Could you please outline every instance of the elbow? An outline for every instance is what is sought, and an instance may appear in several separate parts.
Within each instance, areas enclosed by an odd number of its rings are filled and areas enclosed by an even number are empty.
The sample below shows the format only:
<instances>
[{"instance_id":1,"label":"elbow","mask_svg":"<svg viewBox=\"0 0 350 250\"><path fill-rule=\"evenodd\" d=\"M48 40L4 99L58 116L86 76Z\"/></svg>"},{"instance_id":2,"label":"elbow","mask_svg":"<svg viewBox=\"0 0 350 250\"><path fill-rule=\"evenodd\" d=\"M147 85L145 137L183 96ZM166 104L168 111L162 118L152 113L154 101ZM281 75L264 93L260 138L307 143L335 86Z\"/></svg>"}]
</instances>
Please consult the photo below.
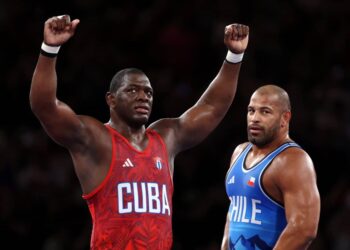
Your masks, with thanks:
<instances>
[{"instance_id":1,"label":"elbow","mask_svg":"<svg viewBox=\"0 0 350 250\"><path fill-rule=\"evenodd\" d=\"M317 237L318 229L318 219L316 220L311 224L307 227L307 230L305 230L305 235L311 239L309 240L313 240Z\"/></svg>"},{"instance_id":2,"label":"elbow","mask_svg":"<svg viewBox=\"0 0 350 250\"><path fill-rule=\"evenodd\" d=\"M31 93L29 96L29 105L32 111L34 111L36 106L35 103L35 99L34 101L33 97Z\"/></svg>"},{"instance_id":3,"label":"elbow","mask_svg":"<svg viewBox=\"0 0 350 250\"><path fill-rule=\"evenodd\" d=\"M31 90L29 94L29 105L32 111L32 112L36 113L36 112L38 108L39 107L40 107L39 103L35 95L32 90Z\"/></svg>"},{"instance_id":4,"label":"elbow","mask_svg":"<svg viewBox=\"0 0 350 250\"><path fill-rule=\"evenodd\" d=\"M309 246L315 239L317 237L318 225L318 220L317 222L315 221L316 222L300 223L295 223L293 226L293 230L295 234L297 237L296 238L300 239L300 243L305 247Z\"/></svg>"},{"instance_id":5,"label":"elbow","mask_svg":"<svg viewBox=\"0 0 350 250\"><path fill-rule=\"evenodd\" d=\"M29 97L29 105L31 109L32 112L35 113L37 112L38 106L37 104L31 95Z\"/></svg>"},{"instance_id":6,"label":"elbow","mask_svg":"<svg viewBox=\"0 0 350 250\"><path fill-rule=\"evenodd\" d=\"M39 103L41 102L38 102L31 94L29 97L29 105L31 109L34 114L40 113L40 111L42 110L42 106L44 106Z\"/></svg>"},{"instance_id":7,"label":"elbow","mask_svg":"<svg viewBox=\"0 0 350 250\"><path fill-rule=\"evenodd\" d=\"M54 112L55 108L56 107L55 102L45 100L41 98L38 98L34 96L30 95L29 98L29 105L31 109L32 112L38 117L40 117L46 114L51 114Z\"/></svg>"},{"instance_id":8,"label":"elbow","mask_svg":"<svg viewBox=\"0 0 350 250\"><path fill-rule=\"evenodd\" d=\"M305 242L312 243L310 242L314 241L317 236L317 227L310 227L308 228L302 229L301 233L301 237L305 239Z\"/></svg>"},{"instance_id":9,"label":"elbow","mask_svg":"<svg viewBox=\"0 0 350 250\"><path fill-rule=\"evenodd\" d=\"M317 229L313 229L309 228L311 229L301 229L299 232L300 245L300 249L307 249L316 238L317 234Z\"/></svg>"}]
</instances>

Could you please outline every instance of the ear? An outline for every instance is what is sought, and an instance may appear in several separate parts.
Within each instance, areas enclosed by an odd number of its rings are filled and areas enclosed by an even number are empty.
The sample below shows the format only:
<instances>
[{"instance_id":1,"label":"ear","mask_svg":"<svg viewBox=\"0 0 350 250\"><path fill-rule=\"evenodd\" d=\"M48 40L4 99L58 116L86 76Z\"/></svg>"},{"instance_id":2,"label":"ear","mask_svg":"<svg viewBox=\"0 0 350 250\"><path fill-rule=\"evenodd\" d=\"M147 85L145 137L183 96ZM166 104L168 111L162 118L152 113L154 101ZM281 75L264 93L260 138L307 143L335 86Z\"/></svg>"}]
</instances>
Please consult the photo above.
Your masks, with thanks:
<instances>
[{"instance_id":1,"label":"ear","mask_svg":"<svg viewBox=\"0 0 350 250\"><path fill-rule=\"evenodd\" d=\"M291 119L291 112L289 111L287 111L282 114L281 125L282 128L287 127L288 127L289 123Z\"/></svg>"},{"instance_id":2,"label":"ear","mask_svg":"<svg viewBox=\"0 0 350 250\"><path fill-rule=\"evenodd\" d=\"M105 96L106 100L107 103L110 108L114 108L116 104L115 97L115 95L113 93L109 92L107 92Z\"/></svg>"}]
</instances>

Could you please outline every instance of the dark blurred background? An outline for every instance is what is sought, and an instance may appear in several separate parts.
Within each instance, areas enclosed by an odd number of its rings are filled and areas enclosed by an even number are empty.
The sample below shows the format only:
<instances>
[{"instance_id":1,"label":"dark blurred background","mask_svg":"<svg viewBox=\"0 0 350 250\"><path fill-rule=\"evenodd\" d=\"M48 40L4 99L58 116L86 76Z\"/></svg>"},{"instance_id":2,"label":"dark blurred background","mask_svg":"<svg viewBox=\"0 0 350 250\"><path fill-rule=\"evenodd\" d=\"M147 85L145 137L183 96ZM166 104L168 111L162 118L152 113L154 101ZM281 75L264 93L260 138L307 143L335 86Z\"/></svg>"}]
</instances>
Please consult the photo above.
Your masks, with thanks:
<instances>
[{"instance_id":1,"label":"dark blurred background","mask_svg":"<svg viewBox=\"0 0 350 250\"><path fill-rule=\"evenodd\" d=\"M179 116L196 101L219 70L227 50L223 42L224 25L235 22L250 25L250 42L242 65L237 95L229 112L217 129L198 146L180 154L176 159L174 181L175 185L173 226L174 230L174 250L214 250L220 247L229 202L224 189L224 180L232 151L237 144L246 140L246 107L253 90L265 83L275 83L286 89L290 95L293 111L290 134L311 156L315 164L322 201L322 211L318 236L310 249L350 250L350 198L349 173L350 104L349 79L350 31L349 27L350 2L345 0L300 0L284 1L274 0L236 1L220 0L174 1L147 0L109 1L104 0L42 1L0 1L1 64L0 71L0 104L1 112L0 135L0 229L1 249L88 250L91 227L91 218L81 192L68 152L53 142L45 133L30 109L28 98L30 83L42 40L43 24L48 17L67 13L81 21L75 36L61 48L58 58L58 97L70 105L77 113L93 116L106 123L109 115L104 96L114 72L126 67L139 67L148 75L155 90L154 108L150 122L162 117Z\"/></svg>"}]
</instances>

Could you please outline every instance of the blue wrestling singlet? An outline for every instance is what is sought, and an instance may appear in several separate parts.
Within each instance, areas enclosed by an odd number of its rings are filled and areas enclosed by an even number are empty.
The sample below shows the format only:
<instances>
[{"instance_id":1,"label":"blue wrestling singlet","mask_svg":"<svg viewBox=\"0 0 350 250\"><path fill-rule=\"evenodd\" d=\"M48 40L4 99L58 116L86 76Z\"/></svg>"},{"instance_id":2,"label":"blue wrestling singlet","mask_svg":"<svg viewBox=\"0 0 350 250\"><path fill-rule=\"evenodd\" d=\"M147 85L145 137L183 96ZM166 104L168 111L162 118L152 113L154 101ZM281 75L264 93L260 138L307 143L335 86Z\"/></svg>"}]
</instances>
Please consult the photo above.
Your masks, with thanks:
<instances>
[{"instance_id":1,"label":"blue wrestling singlet","mask_svg":"<svg viewBox=\"0 0 350 250\"><path fill-rule=\"evenodd\" d=\"M264 158L256 165L249 169L244 168L245 161L248 154L253 145L249 143L230 168L226 176L226 191L231 203L230 204L228 213L229 219L229 250L268 250L272 249L286 225L285 211L283 206L269 197L262 187L262 175L275 157L284 150L289 147L300 147L297 143L289 142L282 145Z\"/></svg>"}]
</instances>

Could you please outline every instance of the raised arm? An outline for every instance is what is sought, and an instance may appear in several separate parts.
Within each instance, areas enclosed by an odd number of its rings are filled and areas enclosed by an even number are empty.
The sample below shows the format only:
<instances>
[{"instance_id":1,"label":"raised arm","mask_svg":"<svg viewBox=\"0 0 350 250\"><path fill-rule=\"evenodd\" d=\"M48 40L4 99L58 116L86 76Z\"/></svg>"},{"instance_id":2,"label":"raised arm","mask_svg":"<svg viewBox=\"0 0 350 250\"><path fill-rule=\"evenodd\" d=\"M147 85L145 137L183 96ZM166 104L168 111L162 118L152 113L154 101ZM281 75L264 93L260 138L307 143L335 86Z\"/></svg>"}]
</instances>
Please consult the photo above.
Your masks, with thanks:
<instances>
[{"instance_id":1,"label":"raised arm","mask_svg":"<svg viewBox=\"0 0 350 250\"><path fill-rule=\"evenodd\" d=\"M72 145L73 141L77 141L77 132L82 125L80 120L70 107L58 100L56 96L57 83L56 66L56 59L57 51L61 45L65 43L73 36L79 21L76 19L71 22L69 16L65 15L66 16L52 17L46 21L44 27L44 41L42 49L38 59L37 64L32 79L30 94L30 104L33 111L50 137L58 143L65 146Z\"/></svg>"},{"instance_id":2,"label":"raised arm","mask_svg":"<svg viewBox=\"0 0 350 250\"><path fill-rule=\"evenodd\" d=\"M176 153L193 146L202 141L219 123L224 117L233 101L236 92L239 73L241 65L241 59L239 55L242 56L248 45L249 27L241 24L232 24L225 27L224 42L230 52L218 73L209 86L194 106L193 106L178 118L170 120L163 120L151 125L156 129L160 127L171 128L169 133L169 128L165 136L165 139L170 152ZM173 136L168 136L170 134Z\"/></svg>"},{"instance_id":3,"label":"raised arm","mask_svg":"<svg viewBox=\"0 0 350 250\"><path fill-rule=\"evenodd\" d=\"M282 172L277 183L283 193L283 197L286 214L287 225L280 236L273 250L302 250L307 249L315 237L317 233L320 211L320 199L318 189L316 183L316 175L312 161L308 155L304 152L296 149L288 157L288 166L284 165Z\"/></svg>"}]
</instances>

